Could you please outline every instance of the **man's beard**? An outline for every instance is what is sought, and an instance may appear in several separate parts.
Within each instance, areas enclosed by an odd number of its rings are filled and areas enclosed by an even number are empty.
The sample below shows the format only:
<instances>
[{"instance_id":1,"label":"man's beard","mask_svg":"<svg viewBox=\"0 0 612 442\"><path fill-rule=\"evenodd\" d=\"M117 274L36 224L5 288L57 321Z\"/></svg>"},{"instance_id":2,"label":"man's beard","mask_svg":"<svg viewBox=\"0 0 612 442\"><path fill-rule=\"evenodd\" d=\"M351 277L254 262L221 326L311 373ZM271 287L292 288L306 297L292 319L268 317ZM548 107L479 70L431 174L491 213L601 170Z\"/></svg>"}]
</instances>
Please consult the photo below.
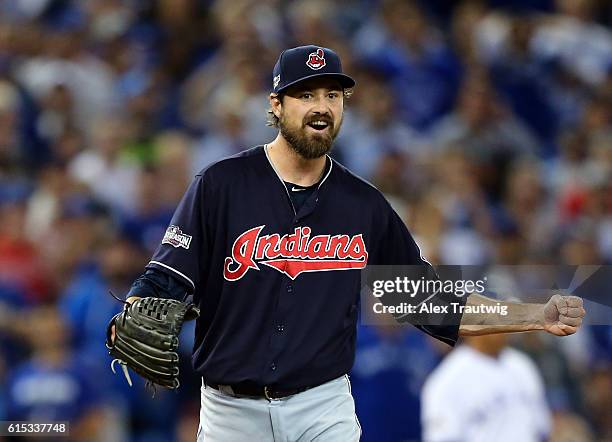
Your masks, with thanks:
<instances>
[{"instance_id":1,"label":"man's beard","mask_svg":"<svg viewBox=\"0 0 612 442\"><path fill-rule=\"evenodd\" d=\"M338 134L342 123L342 119L336 128L333 122L330 118L313 117L309 120L303 123L301 127L291 127L286 121L282 114L279 121L279 126L281 134L288 143L292 149L305 159L316 159L326 154L331 150L334 140ZM307 131L307 123L319 119L328 122L328 128L320 133L315 133L309 134Z\"/></svg>"}]
</instances>

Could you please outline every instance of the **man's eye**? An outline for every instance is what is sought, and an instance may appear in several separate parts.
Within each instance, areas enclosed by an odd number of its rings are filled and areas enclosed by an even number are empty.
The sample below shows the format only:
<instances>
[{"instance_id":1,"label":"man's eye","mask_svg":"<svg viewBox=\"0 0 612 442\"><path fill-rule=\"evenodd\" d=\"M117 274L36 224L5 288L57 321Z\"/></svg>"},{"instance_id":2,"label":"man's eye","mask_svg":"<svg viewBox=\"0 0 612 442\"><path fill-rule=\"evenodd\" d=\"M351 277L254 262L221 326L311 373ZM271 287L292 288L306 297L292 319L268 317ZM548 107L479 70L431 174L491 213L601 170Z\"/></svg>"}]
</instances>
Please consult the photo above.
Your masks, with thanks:
<instances>
[{"instance_id":1,"label":"man's eye","mask_svg":"<svg viewBox=\"0 0 612 442\"><path fill-rule=\"evenodd\" d=\"M328 94L328 97L331 99L337 99L339 96L340 95L336 92L332 92Z\"/></svg>"},{"instance_id":2,"label":"man's eye","mask_svg":"<svg viewBox=\"0 0 612 442\"><path fill-rule=\"evenodd\" d=\"M301 96L301 98L306 99L312 98L313 95L310 93L303 93Z\"/></svg>"}]
</instances>

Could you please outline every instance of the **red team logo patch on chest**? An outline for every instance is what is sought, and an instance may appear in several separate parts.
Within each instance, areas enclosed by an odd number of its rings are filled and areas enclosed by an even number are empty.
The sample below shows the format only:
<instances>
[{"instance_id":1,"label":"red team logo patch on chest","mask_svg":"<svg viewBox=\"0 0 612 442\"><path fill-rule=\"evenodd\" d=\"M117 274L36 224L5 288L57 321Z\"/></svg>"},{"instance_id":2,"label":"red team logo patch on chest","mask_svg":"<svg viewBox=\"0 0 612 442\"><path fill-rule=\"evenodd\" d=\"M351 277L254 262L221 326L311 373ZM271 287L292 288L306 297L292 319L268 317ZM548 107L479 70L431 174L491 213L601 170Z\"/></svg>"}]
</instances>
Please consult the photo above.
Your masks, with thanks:
<instances>
[{"instance_id":1,"label":"red team logo patch on chest","mask_svg":"<svg viewBox=\"0 0 612 442\"><path fill-rule=\"evenodd\" d=\"M279 234L259 235L266 225L262 225L248 230L240 235L235 241L232 247L231 257L226 257L224 264L224 278L229 281L236 281L243 277L249 269L259 270L258 264L262 264L272 268L294 279L303 272L329 271L340 270L361 269L366 266L368 255L362 234L352 236L346 235L318 235L311 237L311 227L297 227L292 234L287 234L281 237Z\"/></svg>"}]
</instances>

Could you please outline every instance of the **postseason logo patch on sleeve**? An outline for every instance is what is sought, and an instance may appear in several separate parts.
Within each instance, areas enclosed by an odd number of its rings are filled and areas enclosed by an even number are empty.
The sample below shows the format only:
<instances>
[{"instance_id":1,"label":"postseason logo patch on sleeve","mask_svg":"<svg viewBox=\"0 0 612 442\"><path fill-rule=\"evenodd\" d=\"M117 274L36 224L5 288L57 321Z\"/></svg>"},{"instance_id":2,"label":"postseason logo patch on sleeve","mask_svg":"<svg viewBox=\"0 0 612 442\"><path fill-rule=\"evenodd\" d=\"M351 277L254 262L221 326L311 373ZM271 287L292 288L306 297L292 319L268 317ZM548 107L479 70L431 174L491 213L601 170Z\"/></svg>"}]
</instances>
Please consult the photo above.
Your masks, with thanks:
<instances>
[{"instance_id":1,"label":"postseason logo patch on sleeve","mask_svg":"<svg viewBox=\"0 0 612 442\"><path fill-rule=\"evenodd\" d=\"M161 244L168 244L176 248L181 247L188 250L192 239L192 236L183 233L179 227L175 225L170 225L166 231Z\"/></svg>"}]
</instances>

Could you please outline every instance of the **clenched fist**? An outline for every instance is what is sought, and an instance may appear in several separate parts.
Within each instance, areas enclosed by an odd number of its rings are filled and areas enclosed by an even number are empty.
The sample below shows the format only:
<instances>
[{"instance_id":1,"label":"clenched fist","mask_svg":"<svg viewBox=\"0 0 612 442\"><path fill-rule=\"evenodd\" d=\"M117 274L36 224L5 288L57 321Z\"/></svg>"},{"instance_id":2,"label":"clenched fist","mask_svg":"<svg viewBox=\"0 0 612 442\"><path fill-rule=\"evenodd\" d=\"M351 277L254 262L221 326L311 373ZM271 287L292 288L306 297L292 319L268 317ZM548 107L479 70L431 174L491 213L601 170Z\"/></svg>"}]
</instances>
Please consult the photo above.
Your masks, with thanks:
<instances>
[{"instance_id":1,"label":"clenched fist","mask_svg":"<svg viewBox=\"0 0 612 442\"><path fill-rule=\"evenodd\" d=\"M575 296L569 296L553 295L550 299L544 306L543 313L544 330L556 336L565 336L574 334L581 325L586 312L583 306L583 300Z\"/></svg>"}]
</instances>

